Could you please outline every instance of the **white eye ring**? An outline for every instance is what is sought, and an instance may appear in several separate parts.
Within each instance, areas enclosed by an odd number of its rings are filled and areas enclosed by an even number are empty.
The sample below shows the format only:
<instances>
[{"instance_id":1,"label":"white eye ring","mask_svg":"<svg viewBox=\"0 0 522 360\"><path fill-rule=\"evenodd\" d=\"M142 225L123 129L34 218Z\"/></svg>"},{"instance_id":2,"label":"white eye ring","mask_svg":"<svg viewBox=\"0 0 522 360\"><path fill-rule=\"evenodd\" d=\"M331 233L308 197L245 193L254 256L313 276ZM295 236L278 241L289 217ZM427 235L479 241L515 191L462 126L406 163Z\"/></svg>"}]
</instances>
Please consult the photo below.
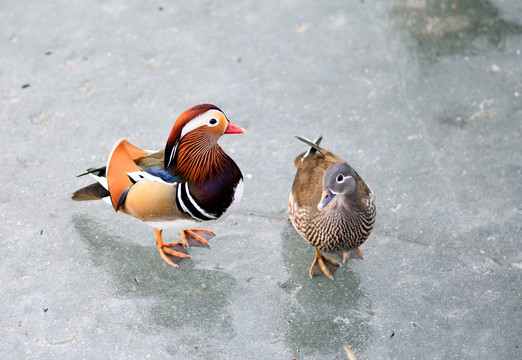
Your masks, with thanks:
<instances>
[{"instance_id":1,"label":"white eye ring","mask_svg":"<svg viewBox=\"0 0 522 360\"><path fill-rule=\"evenodd\" d=\"M208 126L216 126L218 124L218 120L215 118L211 118L208 122Z\"/></svg>"},{"instance_id":2,"label":"white eye ring","mask_svg":"<svg viewBox=\"0 0 522 360\"><path fill-rule=\"evenodd\" d=\"M340 184L344 183L344 182L346 178L341 174L339 174L336 178L336 182Z\"/></svg>"}]
</instances>

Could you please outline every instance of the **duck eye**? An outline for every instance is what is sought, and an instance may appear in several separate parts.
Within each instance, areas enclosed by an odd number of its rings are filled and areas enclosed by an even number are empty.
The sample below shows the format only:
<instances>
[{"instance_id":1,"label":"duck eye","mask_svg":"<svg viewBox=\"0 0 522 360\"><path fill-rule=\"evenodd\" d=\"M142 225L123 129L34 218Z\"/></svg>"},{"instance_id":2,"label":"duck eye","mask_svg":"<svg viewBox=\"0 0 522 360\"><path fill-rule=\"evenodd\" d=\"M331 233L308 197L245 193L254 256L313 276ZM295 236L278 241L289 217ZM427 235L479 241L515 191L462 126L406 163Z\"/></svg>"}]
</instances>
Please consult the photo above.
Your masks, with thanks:
<instances>
[{"instance_id":1,"label":"duck eye","mask_svg":"<svg viewBox=\"0 0 522 360\"><path fill-rule=\"evenodd\" d=\"M336 181L339 183L343 183L345 178L344 177L342 174L339 174L337 177Z\"/></svg>"},{"instance_id":2,"label":"duck eye","mask_svg":"<svg viewBox=\"0 0 522 360\"><path fill-rule=\"evenodd\" d=\"M212 125L216 125L218 121L216 120L218 119L213 118L209 120L209 124Z\"/></svg>"}]
</instances>

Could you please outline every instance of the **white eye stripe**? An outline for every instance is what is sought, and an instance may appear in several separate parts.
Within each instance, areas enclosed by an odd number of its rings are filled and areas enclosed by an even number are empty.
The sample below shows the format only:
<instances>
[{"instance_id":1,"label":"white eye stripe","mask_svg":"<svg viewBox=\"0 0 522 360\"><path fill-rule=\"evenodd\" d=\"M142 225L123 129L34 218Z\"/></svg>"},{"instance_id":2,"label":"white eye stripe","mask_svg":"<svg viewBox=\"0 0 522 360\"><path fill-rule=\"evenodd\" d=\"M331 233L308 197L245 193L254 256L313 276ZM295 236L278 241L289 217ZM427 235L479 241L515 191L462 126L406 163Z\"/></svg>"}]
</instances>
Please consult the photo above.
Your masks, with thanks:
<instances>
[{"instance_id":1,"label":"white eye stripe","mask_svg":"<svg viewBox=\"0 0 522 360\"><path fill-rule=\"evenodd\" d=\"M200 127L205 125L214 126L219 124L219 117L224 115L223 113L217 110L213 109L206 112L189 121L183 128L181 134L180 139L184 137L188 133ZM211 125L210 122L213 119L217 120L215 124Z\"/></svg>"},{"instance_id":2,"label":"white eye stripe","mask_svg":"<svg viewBox=\"0 0 522 360\"><path fill-rule=\"evenodd\" d=\"M344 174L338 174L336 178L336 182L340 184L344 183L346 179L353 179L353 177L349 175L347 176L342 175Z\"/></svg>"}]
</instances>

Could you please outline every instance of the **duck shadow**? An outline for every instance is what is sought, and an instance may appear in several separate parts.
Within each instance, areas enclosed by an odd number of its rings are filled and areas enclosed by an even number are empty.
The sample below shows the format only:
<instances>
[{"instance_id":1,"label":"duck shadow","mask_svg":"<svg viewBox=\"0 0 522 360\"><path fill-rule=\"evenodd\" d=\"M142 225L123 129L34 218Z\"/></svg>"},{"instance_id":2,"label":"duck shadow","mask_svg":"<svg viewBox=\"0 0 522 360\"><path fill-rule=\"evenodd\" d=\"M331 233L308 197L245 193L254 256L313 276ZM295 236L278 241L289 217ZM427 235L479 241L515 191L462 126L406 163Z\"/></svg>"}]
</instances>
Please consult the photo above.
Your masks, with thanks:
<instances>
[{"instance_id":1,"label":"duck shadow","mask_svg":"<svg viewBox=\"0 0 522 360\"><path fill-rule=\"evenodd\" d=\"M199 328L204 334L212 333L232 337L234 333L232 317L226 309L230 304L230 295L236 287L236 280L222 271L209 269L196 269L192 258L182 262L179 268L173 268L162 259L154 245L148 246L132 243L119 236L110 233L93 219L83 215L73 215L72 223L81 239L86 245L93 265L104 269L114 280L114 295L119 298L130 299L135 298L148 301L150 319L158 326L169 328ZM155 238L151 231L151 242Z\"/></svg>"},{"instance_id":2,"label":"duck shadow","mask_svg":"<svg viewBox=\"0 0 522 360\"><path fill-rule=\"evenodd\" d=\"M333 281L325 277L310 278L309 269L314 257L313 248L297 233L290 223L283 228L281 236L283 252L282 256L289 278L278 285L289 294L289 301L285 302L283 310L284 318L283 331L287 348L295 350L298 357L317 356L321 358L330 357L346 356L343 350L345 344L357 354L362 352L366 347L369 341L371 333L370 321L373 317L372 302L362 289L361 283L358 273L351 268L350 261L338 268Z\"/></svg>"}]
</instances>

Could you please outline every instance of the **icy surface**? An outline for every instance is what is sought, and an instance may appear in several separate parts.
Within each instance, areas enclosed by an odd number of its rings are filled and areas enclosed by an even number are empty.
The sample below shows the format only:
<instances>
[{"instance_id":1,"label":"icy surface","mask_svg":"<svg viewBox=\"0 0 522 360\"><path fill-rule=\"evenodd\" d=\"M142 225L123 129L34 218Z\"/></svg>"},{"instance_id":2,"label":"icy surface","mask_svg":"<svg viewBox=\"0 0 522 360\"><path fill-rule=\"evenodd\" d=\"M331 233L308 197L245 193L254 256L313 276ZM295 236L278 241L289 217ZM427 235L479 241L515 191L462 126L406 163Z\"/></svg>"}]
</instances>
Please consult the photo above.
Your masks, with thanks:
<instances>
[{"instance_id":1,"label":"icy surface","mask_svg":"<svg viewBox=\"0 0 522 360\"><path fill-rule=\"evenodd\" d=\"M276 1L43 1L3 0L0 6L0 161L3 173L0 188L1 289L0 358L39 359L295 359L344 359L350 351L358 359L521 359L522 224L522 4L517 0ZM246 135L224 136L219 143L237 161L245 177L245 193L237 212L210 229L218 233L210 249L190 248L192 257L175 270L162 260L154 246L154 229L114 211L103 202L75 203L69 195L90 180L74 177L88 167L103 165L114 143L123 137L146 149L162 148L175 119L186 108L205 101L217 104L234 124L249 129ZM314 250L292 229L285 210L294 173L293 158L306 149L293 135L312 137L323 134L323 145L350 163L376 192L378 212L374 233L362 247L365 261L352 260L336 272L334 281L308 277ZM164 231L167 242L179 239L176 231Z\"/></svg>"}]
</instances>

